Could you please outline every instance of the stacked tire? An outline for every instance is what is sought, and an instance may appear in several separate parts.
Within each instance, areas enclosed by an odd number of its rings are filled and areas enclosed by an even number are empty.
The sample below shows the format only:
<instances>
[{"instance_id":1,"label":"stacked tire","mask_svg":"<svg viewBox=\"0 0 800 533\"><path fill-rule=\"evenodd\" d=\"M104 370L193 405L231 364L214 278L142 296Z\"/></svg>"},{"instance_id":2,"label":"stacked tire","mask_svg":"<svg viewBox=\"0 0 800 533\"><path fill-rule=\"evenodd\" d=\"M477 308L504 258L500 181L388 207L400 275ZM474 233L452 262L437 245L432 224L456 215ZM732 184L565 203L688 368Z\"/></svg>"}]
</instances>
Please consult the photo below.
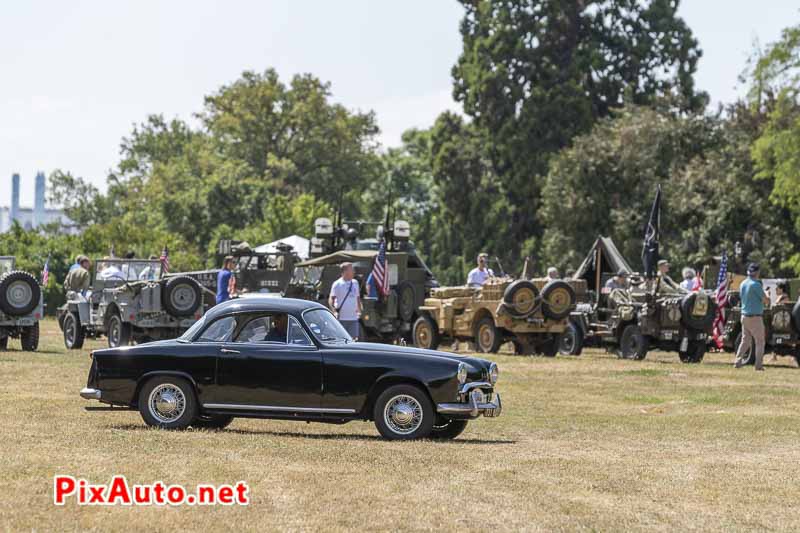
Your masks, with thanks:
<instances>
[{"instance_id":1,"label":"stacked tire","mask_svg":"<svg viewBox=\"0 0 800 533\"><path fill-rule=\"evenodd\" d=\"M41 288L37 280L29 273L22 271L12 271L3 275L0 279L0 309L9 317L19 317L27 315L36 309L41 299ZM38 348L39 336L39 326L38 321L31 326L23 327L20 333L21 346L24 351L34 351ZM0 349L7 349L8 336L0 340Z\"/></svg>"}]
</instances>

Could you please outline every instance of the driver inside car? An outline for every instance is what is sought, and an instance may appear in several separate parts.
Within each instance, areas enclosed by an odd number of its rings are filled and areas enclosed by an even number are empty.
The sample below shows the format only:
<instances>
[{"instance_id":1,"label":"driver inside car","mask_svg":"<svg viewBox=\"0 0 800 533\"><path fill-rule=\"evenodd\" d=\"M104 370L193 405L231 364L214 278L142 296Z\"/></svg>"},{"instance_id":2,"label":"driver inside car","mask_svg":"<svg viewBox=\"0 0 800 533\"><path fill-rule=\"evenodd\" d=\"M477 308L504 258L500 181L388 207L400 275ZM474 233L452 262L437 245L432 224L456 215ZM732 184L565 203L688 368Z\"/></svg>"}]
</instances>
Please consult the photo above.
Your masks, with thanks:
<instances>
[{"instance_id":1,"label":"driver inside car","mask_svg":"<svg viewBox=\"0 0 800 533\"><path fill-rule=\"evenodd\" d=\"M272 342L287 343L288 316L285 314L276 314L272 319L272 323L269 331L263 341Z\"/></svg>"}]
</instances>

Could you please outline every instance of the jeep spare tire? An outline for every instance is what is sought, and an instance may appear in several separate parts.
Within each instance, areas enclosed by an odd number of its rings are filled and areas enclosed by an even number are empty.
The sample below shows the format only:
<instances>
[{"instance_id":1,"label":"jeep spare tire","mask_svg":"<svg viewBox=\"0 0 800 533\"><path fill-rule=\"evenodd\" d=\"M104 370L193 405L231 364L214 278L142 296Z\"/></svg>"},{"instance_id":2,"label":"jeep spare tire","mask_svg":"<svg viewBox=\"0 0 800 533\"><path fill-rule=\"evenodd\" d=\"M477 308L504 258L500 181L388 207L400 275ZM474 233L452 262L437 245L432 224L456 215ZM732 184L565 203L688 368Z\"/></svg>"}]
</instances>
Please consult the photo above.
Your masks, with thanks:
<instances>
[{"instance_id":1,"label":"jeep spare tire","mask_svg":"<svg viewBox=\"0 0 800 533\"><path fill-rule=\"evenodd\" d=\"M512 316L520 318L524 318L535 312L539 304L539 292L535 285L530 281L526 280L516 280L506 287L503 297L503 304Z\"/></svg>"},{"instance_id":2,"label":"jeep spare tire","mask_svg":"<svg viewBox=\"0 0 800 533\"><path fill-rule=\"evenodd\" d=\"M680 303L681 317L681 321L687 328L698 331L705 331L711 328L716 314L717 306L712 296L694 292L685 296Z\"/></svg>"},{"instance_id":3,"label":"jeep spare tire","mask_svg":"<svg viewBox=\"0 0 800 533\"><path fill-rule=\"evenodd\" d=\"M162 295L162 304L167 312L171 315L177 317L184 317L193 315L199 309L202 304L202 290L198 282L193 278L186 276L176 276L167 279L163 284Z\"/></svg>"},{"instance_id":4,"label":"jeep spare tire","mask_svg":"<svg viewBox=\"0 0 800 533\"><path fill-rule=\"evenodd\" d=\"M6 314L14 316L19 316L28 314L36 308L41 298L41 289L38 282L31 274L21 271L13 271L4 275L0 280L0 307Z\"/></svg>"},{"instance_id":5,"label":"jeep spare tire","mask_svg":"<svg viewBox=\"0 0 800 533\"><path fill-rule=\"evenodd\" d=\"M570 284L562 280L555 280L550 282L543 288L541 293L543 314L547 317L556 320L561 320L569 316L576 303L576 295L574 290Z\"/></svg>"}]
</instances>

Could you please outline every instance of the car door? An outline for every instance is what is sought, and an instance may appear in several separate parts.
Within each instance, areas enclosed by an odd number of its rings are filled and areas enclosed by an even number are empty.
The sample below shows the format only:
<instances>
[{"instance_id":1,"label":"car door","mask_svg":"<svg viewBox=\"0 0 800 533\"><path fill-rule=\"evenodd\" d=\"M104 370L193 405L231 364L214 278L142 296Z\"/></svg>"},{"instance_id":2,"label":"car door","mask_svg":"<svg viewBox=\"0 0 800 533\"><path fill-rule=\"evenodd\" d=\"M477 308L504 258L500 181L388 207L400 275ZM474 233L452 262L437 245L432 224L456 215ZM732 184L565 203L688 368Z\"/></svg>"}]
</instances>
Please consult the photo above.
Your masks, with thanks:
<instances>
[{"instance_id":1,"label":"car door","mask_svg":"<svg viewBox=\"0 0 800 533\"><path fill-rule=\"evenodd\" d=\"M274 324L280 313L259 313L240 317L234 337L221 348L217 368L217 403L235 405L244 410L319 412L321 407L322 387L322 365L321 354L294 317L286 315L287 329L280 341L274 335Z\"/></svg>"}]
</instances>

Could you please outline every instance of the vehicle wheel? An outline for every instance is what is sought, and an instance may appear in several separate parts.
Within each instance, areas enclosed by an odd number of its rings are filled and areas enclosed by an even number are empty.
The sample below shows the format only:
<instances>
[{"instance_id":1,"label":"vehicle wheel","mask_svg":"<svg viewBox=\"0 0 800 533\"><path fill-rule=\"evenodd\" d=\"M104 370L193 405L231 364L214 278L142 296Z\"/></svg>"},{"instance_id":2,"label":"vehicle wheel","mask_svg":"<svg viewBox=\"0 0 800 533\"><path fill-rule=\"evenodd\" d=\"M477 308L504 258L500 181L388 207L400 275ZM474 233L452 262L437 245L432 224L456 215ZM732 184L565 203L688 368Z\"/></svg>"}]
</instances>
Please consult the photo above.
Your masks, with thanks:
<instances>
[{"instance_id":1,"label":"vehicle wheel","mask_svg":"<svg viewBox=\"0 0 800 533\"><path fill-rule=\"evenodd\" d=\"M186 276L176 276L170 278L163 282L162 295L162 303L166 311L171 315L177 317L191 316L199 309L202 303L202 290L200 284L193 278Z\"/></svg>"},{"instance_id":2,"label":"vehicle wheel","mask_svg":"<svg viewBox=\"0 0 800 533\"><path fill-rule=\"evenodd\" d=\"M578 326L571 322L570 321L566 330L559 336L558 345L558 350L561 355L580 355L583 347L583 335L582 331Z\"/></svg>"},{"instance_id":3,"label":"vehicle wheel","mask_svg":"<svg viewBox=\"0 0 800 533\"><path fill-rule=\"evenodd\" d=\"M39 343L40 329L39 323L38 322L31 326L22 329L20 338L21 340L21 346L23 351L36 351Z\"/></svg>"},{"instance_id":4,"label":"vehicle wheel","mask_svg":"<svg viewBox=\"0 0 800 533\"><path fill-rule=\"evenodd\" d=\"M140 413L146 425L169 429L183 429L187 427L197 418L197 404L194 392L190 383L183 378L172 376L157 376L148 381L140 391L138 403Z\"/></svg>"},{"instance_id":5,"label":"vehicle wheel","mask_svg":"<svg viewBox=\"0 0 800 533\"><path fill-rule=\"evenodd\" d=\"M34 310L40 302L41 296L41 288L38 282L31 274L21 271L13 271L5 274L0 280L0 307L6 314L14 316L19 316L28 314Z\"/></svg>"},{"instance_id":6,"label":"vehicle wheel","mask_svg":"<svg viewBox=\"0 0 800 533\"><path fill-rule=\"evenodd\" d=\"M425 392L413 385L396 385L388 388L377 398L373 414L376 427L384 438L392 440L407 440L424 438L430 435L434 424L435 415L432 403Z\"/></svg>"},{"instance_id":7,"label":"vehicle wheel","mask_svg":"<svg viewBox=\"0 0 800 533\"><path fill-rule=\"evenodd\" d=\"M84 343L85 335L85 331L84 327L80 325L80 320L77 312L68 312L64 315L63 322L63 328L64 342L67 349L81 349Z\"/></svg>"},{"instance_id":8,"label":"vehicle wheel","mask_svg":"<svg viewBox=\"0 0 800 533\"><path fill-rule=\"evenodd\" d=\"M9 338L7 335L6 337L0 338L0 350L5 351L8 349L8 342Z\"/></svg>"},{"instance_id":9,"label":"vehicle wheel","mask_svg":"<svg viewBox=\"0 0 800 533\"><path fill-rule=\"evenodd\" d=\"M106 325L106 331L109 347L114 348L122 346L126 346L130 344L132 328L130 324L123 322L122 318L118 313L114 313L109 318Z\"/></svg>"},{"instance_id":10,"label":"vehicle wheel","mask_svg":"<svg viewBox=\"0 0 800 533\"><path fill-rule=\"evenodd\" d=\"M648 349L648 342L638 326L633 324L630 324L624 327L620 341L620 354L622 358L637 360L642 360L646 357Z\"/></svg>"},{"instance_id":11,"label":"vehicle wheel","mask_svg":"<svg viewBox=\"0 0 800 533\"><path fill-rule=\"evenodd\" d=\"M405 322L412 322L416 309L416 297L413 285L409 281L400 282L395 289L397 296L398 315Z\"/></svg>"},{"instance_id":12,"label":"vehicle wheel","mask_svg":"<svg viewBox=\"0 0 800 533\"><path fill-rule=\"evenodd\" d=\"M554 357L558 354L559 350L559 340L556 336L552 336L539 345L538 349L541 354L546 357Z\"/></svg>"},{"instance_id":13,"label":"vehicle wheel","mask_svg":"<svg viewBox=\"0 0 800 533\"><path fill-rule=\"evenodd\" d=\"M750 346L745 351L743 359L743 365L755 365L755 341L753 340ZM739 346L742 344L743 334L740 330L736 337L735 346L735 353L738 354Z\"/></svg>"},{"instance_id":14,"label":"vehicle wheel","mask_svg":"<svg viewBox=\"0 0 800 533\"><path fill-rule=\"evenodd\" d=\"M703 362L702 361L706 352L707 346L705 341L694 340L689 342L687 351L683 352L678 351L681 362L690 364Z\"/></svg>"},{"instance_id":15,"label":"vehicle wheel","mask_svg":"<svg viewBox=\"0 0 800 533\"><path fill-rule=\"evenodd\" d=\"M440 343L440 337L438 327L435 323L432 318L427 315L422 315L416 321L413 328L413 341L415 346L420 348L427 349L436 350Z\"/></svg>"},{"instance_id":16,"label":"vehicle wheel","mask_svg":"<svg viewBox=\"0 0 800 533\"><path fill-rule=\"evenodd\" d=\"M800 301L798 301L793 307L791 312L792 324L794 327L796 332L800 332Z\"/></svg>"},{"instance_id":17,"label":"vehicle wheel","mask_svg":"<svg viewBox=\"0 0 800 533\"><path fill-rule=\"evenodd\" d=\"M475 342L477 350L482 353L497 353L502 342L501 336L493 321L492 317L487 316L479 320L475 327Z\"/></svg>"},{"instance_id":18,"label":"vehicle wheel","mask_svg":"<svg viewBox=\"0 0 800 533\"><path fill-rule=\"evenodd\" d=\"M575 292L571 285L565 281L561 280L555 280L550 282L543 288L541 293L542 303L542 312L547 317L556 320L561 320L569 316L576 303L576 297Z\"/></svg>"},{"instance_id":19,"label":"vehicle wheel","mask_svg":"<svg viewBox=\"0 0 800 533\"><path fill-rule=\"evenodd\" d=\"M531 281L525 280L516 280L506 287L503 296L503 303L505 307L511 315L519 318L524 318L535 312L538 307L540 302L538 289Z\"/></svg>"},{"instance_id":20,"label":"vehicle wheel","mask_svg":"<svg viewBox=\"0 0 800 533\"><path fill-rule=\"evenodd\" d=\"M212 429L223 429L230 425L235 418L231 416L219 415L201 415L194 420L190 425L195 428Z\"/></svg>"},{"instance_id":21,"label":"vehicle wheel","mask_svg":"<svg viewBox=\"0 0 800 533\"><path fill-rule=\"evenodd\" d=\"M460 435L464 431L467 426L468 420L450 420L439 420L435 423L429 436L432 439L449 440L454 439Z\"/></svg>"}]
</instances>

